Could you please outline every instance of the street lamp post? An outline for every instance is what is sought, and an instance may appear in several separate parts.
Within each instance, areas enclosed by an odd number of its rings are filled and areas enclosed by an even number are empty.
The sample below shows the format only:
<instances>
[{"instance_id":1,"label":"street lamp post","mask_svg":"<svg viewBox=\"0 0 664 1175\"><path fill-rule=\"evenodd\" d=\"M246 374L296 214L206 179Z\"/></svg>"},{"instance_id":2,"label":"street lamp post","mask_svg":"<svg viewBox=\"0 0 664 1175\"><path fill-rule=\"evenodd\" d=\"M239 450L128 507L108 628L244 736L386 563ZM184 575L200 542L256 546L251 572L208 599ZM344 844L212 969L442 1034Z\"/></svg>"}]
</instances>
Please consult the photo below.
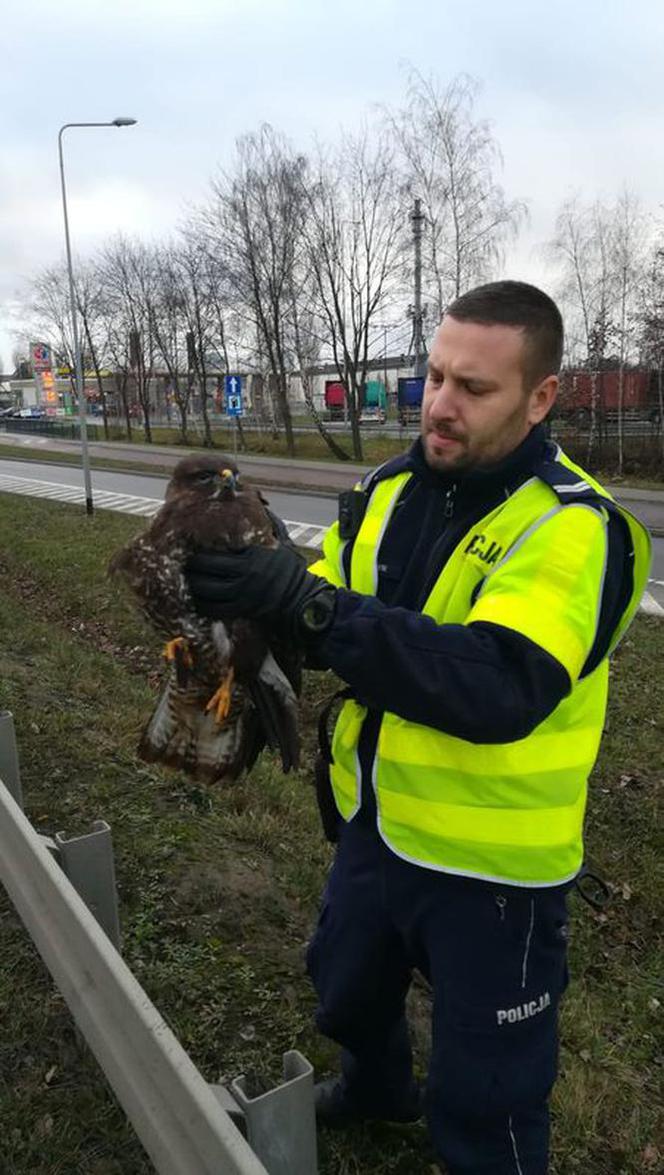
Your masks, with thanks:
<instances>
[{"instance_id":1,"label":"street lamp post","mask_svg":"<svg viewBox=\"0 0 664 1175\"><path fill-rule=\"evenodd\" d=\"M381 321L377 321L374 325L375 329L383 332L383 363L384 385L386 397L386 411L387 409L388 367L388 330L392 330L399 326L399 323Z\"/></svg>"},{"instance_id":2,"label":"street lamp post","mask_svg":"<svg viewBox=\"0 0 664 1175\"><path fill-rule=\"evenodd\" d=\"M109 122L80 122L64 124L59 130L58 143L66 250L70 295L70 309L75 361L75 377L79 408L81 451L86 503L86 511L89 516L93 514L93 505L87 434L87 421L81 353L77 320L76 302L72 263L66 193L62 140L63 133L66 129L74 127L105 127L112 126L121 127L135 125L137 120L132 118L119 117Z\"/></svg>"}]
</instances>

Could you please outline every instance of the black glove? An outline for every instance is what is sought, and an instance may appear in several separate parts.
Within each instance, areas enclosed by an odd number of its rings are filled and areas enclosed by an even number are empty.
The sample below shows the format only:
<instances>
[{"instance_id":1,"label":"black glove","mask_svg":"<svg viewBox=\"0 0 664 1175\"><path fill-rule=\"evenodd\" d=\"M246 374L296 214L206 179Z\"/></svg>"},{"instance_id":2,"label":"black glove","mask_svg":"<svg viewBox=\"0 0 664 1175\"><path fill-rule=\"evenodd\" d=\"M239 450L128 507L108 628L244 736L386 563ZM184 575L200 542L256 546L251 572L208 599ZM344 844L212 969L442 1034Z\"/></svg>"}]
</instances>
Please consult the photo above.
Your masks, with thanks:
<instances>
[{"instance_id":1,"label":"black glove","mask_svg":"<svg viewBox=\"0 0 664 1175\"><path fill-rule=\"evenodd\" d=\"M320 578L308 572L304 561L294 548L286 546L275 547L251 546L242 550L222 553L201 551L190 557L186 570L188 583L196 609L201 614L211 619L232 620L238 618L270 620L294 635L318 635L328 630L334 617L337 590Z\"/></svg>"}]
</instances>

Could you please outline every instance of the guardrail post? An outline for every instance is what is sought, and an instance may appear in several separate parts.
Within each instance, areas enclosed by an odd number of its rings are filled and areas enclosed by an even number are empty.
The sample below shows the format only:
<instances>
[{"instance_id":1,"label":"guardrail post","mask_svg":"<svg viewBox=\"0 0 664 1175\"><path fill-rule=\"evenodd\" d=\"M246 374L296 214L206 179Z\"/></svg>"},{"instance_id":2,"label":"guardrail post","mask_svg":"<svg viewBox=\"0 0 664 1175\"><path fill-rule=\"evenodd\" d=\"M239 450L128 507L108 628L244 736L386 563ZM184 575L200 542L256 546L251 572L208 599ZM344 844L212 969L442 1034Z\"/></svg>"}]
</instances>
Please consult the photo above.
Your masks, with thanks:
<instances>
[{"instance_id":1,"label":"guardrail post","mask_svg":"<svg viewBox=\"0 0 664 1175\"><path fill-rule=\"evenodd\" d=\"M13 716L11 712L3 710L0 713L0 778L5 784L13 798L22 810L24 806L20 775L19 763Z\"/></svg>"},{"instance_id":2,"label":"guardrail post","mask_svg":"<svg viewBox=\"0 0 664 1175\"><path fill-rule=\"evenodd\" d=\"M310 1062L295 1049L283 1054L283 1083L269 1091L252 1096L246 1075L240 1076L231 1083L231 1091L245 1115L249 1145L271 1175L314 1175L318 1172L313 1072Z\"/></svg>"},{"instance_id":3,"label":"guardrail post","mask_svg":"<svg viewBox=\"0 0 664 1175\"><path fill-rule=\"evenodd\" d=\"M0 780L0 878L43 959L65 999L77 1025L95 1055L159 1175L268 1175L265 1168L224 1112L208 1086L69 881Z\"/></svg>"},{"instance_id":4,"label":"guardrail post","mask_svg":"<svg viewBox=\"0 0 664 1175\"><path fill-rule=\"evenodd\" d=\"M57 850L57 858L66 875L116 949L120 949L120 930L112 839L109 825L104 820L97 820L92 824L93 832L68 839L64 832L57 832L54 839Z\"/></svg>"},{"instance_id":5,"label":"guardrail post","mask_svg":"<svg viewBox=\"0 0 664 1175\"><path fill-rule=\"evenodd\" d=\"M111 831L105 820L94 821L92 833L70 838L58 831L53 839L37 834L23 814L16 742L12 714L0 710L0 878L70 1008L80 1032L96 1056L158 1171L168 1175L227 1171L233 1175L318 1175L312 1065L295 1049L283 1054L283 1083L261 1094L251 1090L246 1075L233 1080L231 1091L222 1086L207 1086L116 952L120 937Z\"/></svg>"}]
</instances>

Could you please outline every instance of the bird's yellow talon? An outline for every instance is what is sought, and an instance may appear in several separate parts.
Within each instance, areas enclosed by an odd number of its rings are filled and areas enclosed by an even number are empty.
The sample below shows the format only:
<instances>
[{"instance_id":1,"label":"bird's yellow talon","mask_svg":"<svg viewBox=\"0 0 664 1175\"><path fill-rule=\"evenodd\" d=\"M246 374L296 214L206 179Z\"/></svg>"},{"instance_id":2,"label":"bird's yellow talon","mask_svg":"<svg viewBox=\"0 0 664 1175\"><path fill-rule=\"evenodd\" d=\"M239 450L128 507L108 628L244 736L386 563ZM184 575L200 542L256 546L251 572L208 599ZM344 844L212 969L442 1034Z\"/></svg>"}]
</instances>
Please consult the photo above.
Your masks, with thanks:
<instances>
[{"instance_id":1,"label":"bird's yellow talon","mask_svg":"<svg viewBox=\"0 0 664 1175\"><path fill-rule=\"evenodd\" d=\"M186 639L182 635L169 641L165 644L162 652L165 659L169 662L175 661L179 656L186 667L193 668L193 659L189 650Z\"/></svg>"},{"instance_id":2,"label":"bird's yellow talon","mask_svg":"<svg viewBox=\"0 0 664 1175\"><path fill-rule=\"evenodd\" d=\"M220 723L227 718L231 707L232 688L234 677L234 669L230 667L226 676L206 705L206 713L214 709L216 722Z\"/></svg>"}]
</instances>

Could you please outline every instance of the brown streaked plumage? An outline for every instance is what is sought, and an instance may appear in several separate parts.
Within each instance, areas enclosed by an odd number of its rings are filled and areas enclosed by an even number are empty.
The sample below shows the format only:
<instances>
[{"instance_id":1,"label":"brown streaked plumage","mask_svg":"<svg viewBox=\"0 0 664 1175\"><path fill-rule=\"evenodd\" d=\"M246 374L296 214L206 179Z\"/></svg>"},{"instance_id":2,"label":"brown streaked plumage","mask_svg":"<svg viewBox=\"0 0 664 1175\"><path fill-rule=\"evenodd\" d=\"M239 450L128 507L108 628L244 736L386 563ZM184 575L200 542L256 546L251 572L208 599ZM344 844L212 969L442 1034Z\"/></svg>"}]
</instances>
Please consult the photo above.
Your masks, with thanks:
<instances>
[{"instance_id":1,"label":"brown streaked plumage","mask_svg":"<svg viewBox=\"0 0 664 1175\"><path fill-rule=\"evenodd\" d=\"M195 550L233 550L254 544L274 546L279 542L261 493L243 483L234 462L222 455L208 454L187 457L178 463L167 488L165 502L145 532L117 552L109 566L109 573L123 575L149 621L167 640L165 653L170 663L169 677L155 710L144 730L138 750L141 757L185 770L194 777L210 780L232 779L251 767L265 743L280 750L284 772L297 765L299 752L296 696L300 687L301 662L299 653L254 623L239 619L227 624L200 617L194 609L184 572L186 561Z\"/></svg>"}]
</instances>

